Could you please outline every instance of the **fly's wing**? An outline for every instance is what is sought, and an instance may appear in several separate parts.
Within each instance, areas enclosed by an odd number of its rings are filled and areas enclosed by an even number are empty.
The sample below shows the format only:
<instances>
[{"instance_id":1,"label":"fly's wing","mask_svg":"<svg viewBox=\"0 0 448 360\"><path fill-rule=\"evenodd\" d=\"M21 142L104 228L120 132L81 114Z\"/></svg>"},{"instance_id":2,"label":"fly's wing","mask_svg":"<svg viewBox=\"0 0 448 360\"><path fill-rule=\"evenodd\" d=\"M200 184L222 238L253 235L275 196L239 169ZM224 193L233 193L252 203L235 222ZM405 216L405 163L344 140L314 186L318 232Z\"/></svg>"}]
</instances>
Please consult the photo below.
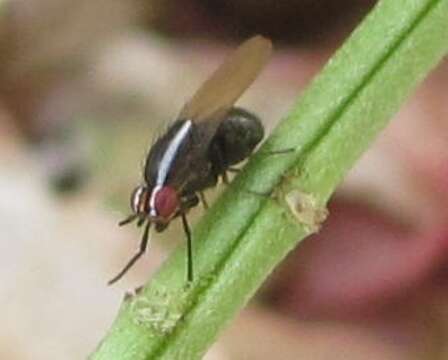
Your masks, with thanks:
<instances>
[{"instance_id":1,"label":"fly's wing","mask_svg":"<svg viewBox=\"0 0 448 360\"><path fill-rule=\"evenodd\" d=\"M212 75L197 91L193 96L190 101L185 104L178 118L180 120L190 120L197 124L191 131L191 137L183 144L184 148L178 154L171 165L167 180L168 184L179 190L197 191L208 187L214 180L210 173L209 167L210 163L207 150L212 139L221 121L225 119L225 114L242 94L254 81L267 62L272 50L272 44L269 40L260 36L255 36L242 44Z\"/></svg>"},{"instance_id":2,"label":"fly's wing","mask_svg":"<svg viewBox=\"0 0 448 360\"><path fill-rule=\"evenodd\" d=\"M270 40L260 36L254 36L245 42L228 58L197 91L189 102L186 103L179 116L180 119L188 119L198 122L206 120L217 123L214 127L210 124L212 129L216 129L222 117L216 115L222 113L229 109L253 82L266 64L272 52L272 44Z\"/></svg>"}]
</instances>

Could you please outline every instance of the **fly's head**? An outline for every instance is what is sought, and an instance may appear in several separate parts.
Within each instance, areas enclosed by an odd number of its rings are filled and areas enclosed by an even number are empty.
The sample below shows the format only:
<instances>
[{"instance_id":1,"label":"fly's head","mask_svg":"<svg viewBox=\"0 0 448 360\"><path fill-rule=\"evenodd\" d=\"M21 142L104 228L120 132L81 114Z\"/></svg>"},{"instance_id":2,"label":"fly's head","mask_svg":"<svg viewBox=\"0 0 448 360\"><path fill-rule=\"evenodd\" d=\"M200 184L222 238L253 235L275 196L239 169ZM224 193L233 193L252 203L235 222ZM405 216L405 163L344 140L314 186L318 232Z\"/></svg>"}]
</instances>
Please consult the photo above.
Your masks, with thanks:
<instances>
[{"instance_id":1,"label":"fly's head","mask_svg":"<svg viewBox=\"0 0 448 360\"><path fill-rule=\"evenodd\" d=\"M133 219L138 218L140 222L144 222L145 219L156 225L156 229L160 231L164 229L170 221L179 211L180 202L177 191L170 186L164 185L157 185L152 188L145 185L140 185L134 189L131 196L130 203L133 214Z\"/></svg>"},{"instance_id":2,"label":"fly's head","mask_svg":"<svg viewBox=\"0 0 448 360\"><path fill-rule=\"evenodd\" d=\"M158 186L150 187L146 185L142 185L135 188L131 195L130 204L132 210L132 214L118 224L121 226L130 223L137 219L137 226L139 227L145 224L140 250L131 258L123 269L107 283L110 285L122 278L125 274L144 253L146 249L149 239L149 233L151 225L154 225L156 231L161 232L168 226L171 219L179 213L180 201L176 190L170 186Z\"/></svg>"}]
</instances>

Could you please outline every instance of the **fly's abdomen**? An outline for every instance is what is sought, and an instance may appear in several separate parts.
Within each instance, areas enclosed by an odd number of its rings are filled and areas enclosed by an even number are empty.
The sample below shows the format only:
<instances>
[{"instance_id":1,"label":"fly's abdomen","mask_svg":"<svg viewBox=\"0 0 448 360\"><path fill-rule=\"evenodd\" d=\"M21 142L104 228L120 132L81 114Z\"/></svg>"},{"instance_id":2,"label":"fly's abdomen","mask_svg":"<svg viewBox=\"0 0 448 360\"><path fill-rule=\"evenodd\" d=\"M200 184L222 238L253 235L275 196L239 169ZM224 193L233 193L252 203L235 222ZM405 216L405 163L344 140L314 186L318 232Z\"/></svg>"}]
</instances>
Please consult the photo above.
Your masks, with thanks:
<instances>
[{"instance_id":1,"label":"fly's abdomen","mask_svg":"<svg viewBox=\"0 0 448 360\"><path fill-rule=\"evenodd\" d=\"M216 173L221 173L229 167L238 163L249 157L255 148L264 137L264 129L262 123L256 115L241 108L233 107L228 113L225 119L220 125L212 141L209 151L211 162L214 164Z\"/></svg>"}]
</instances>

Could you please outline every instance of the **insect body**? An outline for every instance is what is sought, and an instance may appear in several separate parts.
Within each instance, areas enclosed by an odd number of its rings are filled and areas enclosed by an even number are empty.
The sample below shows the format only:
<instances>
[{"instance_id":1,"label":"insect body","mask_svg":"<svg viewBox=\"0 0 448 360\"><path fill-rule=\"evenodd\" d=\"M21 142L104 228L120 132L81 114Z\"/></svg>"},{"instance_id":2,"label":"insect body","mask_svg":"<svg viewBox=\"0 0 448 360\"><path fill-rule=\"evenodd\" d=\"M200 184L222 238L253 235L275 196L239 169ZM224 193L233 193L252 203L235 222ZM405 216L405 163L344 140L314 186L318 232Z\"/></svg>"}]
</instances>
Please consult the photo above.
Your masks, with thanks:
<instances>
[{"instance_id":1,"label":"insect body","mask_svg":"<svg viewBox=\"0 0 448 360\"><path fill-rule=\"evenodd\" d=\"M187 240L188 262L188 280L193 281L192 243L191 234L186 217L188 210L198 204L203 190L215 186L220 178L227 179L226 174L230 167L247 158L262 139L264 134L263 126L257 117L248 111L234 106L235 102L256 78L266 63L271 53L271 41L260 36L255 36L241 45L231 57L227 59L199 89L192 98L182 109L177 119L161 137L152 146L146 160L144 175L144 184L137 187L131 195L131 204L132 214L119 225L127 224L137 219L137 226L145 225L144 232L139 251L132 257L120 273L109 281L109 285L119 280L143 254L147 247L150 225L154 226L157 232L165 230L173 218L181 217Z\"/></svg>"}]
</instances>

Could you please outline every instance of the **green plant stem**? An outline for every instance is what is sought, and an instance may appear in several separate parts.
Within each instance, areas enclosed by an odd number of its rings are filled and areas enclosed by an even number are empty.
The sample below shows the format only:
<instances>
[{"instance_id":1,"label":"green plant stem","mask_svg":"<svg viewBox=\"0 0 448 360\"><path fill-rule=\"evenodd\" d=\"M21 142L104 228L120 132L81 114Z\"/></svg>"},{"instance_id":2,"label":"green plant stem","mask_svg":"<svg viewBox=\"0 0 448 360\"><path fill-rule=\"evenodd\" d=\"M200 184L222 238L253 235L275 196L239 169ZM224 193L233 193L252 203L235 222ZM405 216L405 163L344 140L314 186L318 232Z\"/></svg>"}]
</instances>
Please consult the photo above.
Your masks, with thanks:
<instances>
[{"instance_id":1,"label":"green plant stem","mask_svg":"<svg viewBox=\"0 0 448 360\"><path fill-rule=\"evenodd\" d=\"M200 359L221 330L247 302L271 271L299 241L318 228L326 202L345 175L415 87L448 51L448 0L382 0L374 9L326 66L257 154L196 227L194 232L196 281L189 287L185 287L185 249L181 248L173 254L139 295L125 301L110 331L91 358L96 359L170 359ZM274 191L277 200L262 198L249 193L244 188L261 192ZM269 150L295 148L294 152L281 155L268 155ZM293 195L301 195L298 201Z\"/></svg>"}]
</instances>

